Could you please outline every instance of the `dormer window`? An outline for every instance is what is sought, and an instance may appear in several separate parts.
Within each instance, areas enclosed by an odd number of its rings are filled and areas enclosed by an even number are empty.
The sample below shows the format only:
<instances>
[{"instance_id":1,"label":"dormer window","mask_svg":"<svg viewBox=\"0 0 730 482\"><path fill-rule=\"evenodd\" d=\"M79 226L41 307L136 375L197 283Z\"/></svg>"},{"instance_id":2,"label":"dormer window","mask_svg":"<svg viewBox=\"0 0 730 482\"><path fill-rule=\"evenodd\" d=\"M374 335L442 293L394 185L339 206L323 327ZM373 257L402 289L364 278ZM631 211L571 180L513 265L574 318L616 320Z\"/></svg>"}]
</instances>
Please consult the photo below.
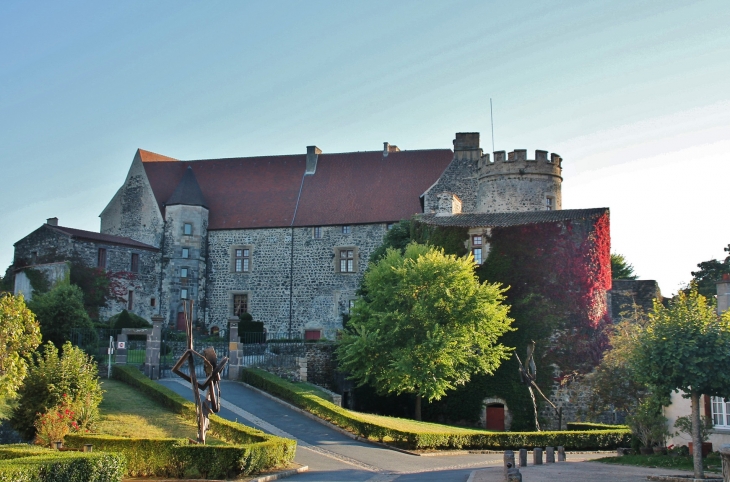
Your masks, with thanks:
<instances>
[{"instance_id":1,"label":"dormer window","mask_svg":"<svg viewBox=\"0 0 730 482\"><path fill-rule=\"evenodd\" d=\"M185 235L192 235L192 224L188 223L185 223L183 227L184 236Z\"/></svg>"}]
</instances>

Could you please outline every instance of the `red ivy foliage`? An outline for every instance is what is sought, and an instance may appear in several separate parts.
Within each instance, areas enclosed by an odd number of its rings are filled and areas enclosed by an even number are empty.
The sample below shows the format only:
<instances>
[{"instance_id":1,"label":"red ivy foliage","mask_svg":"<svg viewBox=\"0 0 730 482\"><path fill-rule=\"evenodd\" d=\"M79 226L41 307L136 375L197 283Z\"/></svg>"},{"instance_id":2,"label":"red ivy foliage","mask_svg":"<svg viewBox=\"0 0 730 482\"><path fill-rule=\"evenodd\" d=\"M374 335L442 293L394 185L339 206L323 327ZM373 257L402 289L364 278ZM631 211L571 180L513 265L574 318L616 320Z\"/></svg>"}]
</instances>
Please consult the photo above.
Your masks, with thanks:
<instances>
[{"instance_id":1,"label":"red ivy foliage","mask_svg":"<svg viewBox=\"0 0 730 482\"><path fill-rule=\"evenodd\" d=\"M511 227L493 228L490 238L490 254L480 273L482 278L501 282L511 287L507 294L508 301L526 300L535 295L551 304L551 310L560 321L549 329L555 334L548 355L565 373L588 370L598 362L606 344L604 328L608 322L606 293L611 287L610 246L610 226L608 213L597 218L556 223L544 223Z\"/></svg>"}]
</instances>

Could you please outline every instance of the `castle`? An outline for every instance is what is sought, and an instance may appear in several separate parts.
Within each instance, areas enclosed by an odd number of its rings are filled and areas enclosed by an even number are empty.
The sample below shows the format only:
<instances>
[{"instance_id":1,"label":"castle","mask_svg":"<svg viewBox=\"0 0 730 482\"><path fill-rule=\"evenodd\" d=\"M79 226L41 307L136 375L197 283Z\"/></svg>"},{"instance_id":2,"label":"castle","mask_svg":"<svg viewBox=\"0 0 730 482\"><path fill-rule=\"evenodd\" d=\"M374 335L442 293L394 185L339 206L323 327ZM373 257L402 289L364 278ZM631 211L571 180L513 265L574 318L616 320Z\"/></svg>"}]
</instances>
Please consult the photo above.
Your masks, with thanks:
<instances>
[{"instance_id":1,"label":"castle","mask_svg":"<svg viewBox=\"0 0 730 482\"><path fill-rule=\"evenodd\" d=\"M247 311L271 333L285 333L310 339L333 338L342 324L342 315L350 310L370 256L393 224L418 214L422 222L437 225L469 227L465 245L479 264L489 253L488 235L492 227L595 219L608 213L608 209L561 210L562 158L538 149L530 160L525 150L485 154L479 145L479 133L456 133L452 149L404 150L385 142L382 150L328 154L314 146L307 147L307 154L183 161L138 149L125 180L102 213L100 234L59 226L55 217L15 244L14 264L16 292L32 295L32 286L24 271L31 267L46 272L51 278L60 276L72 256L88 265L124 275L118 279L123 285L123 301L112 301L102 313L105 318L126 308L145 318L160 314L170 327L182 328L183 302L193 300L193 318L209 332L226 331L228 319Z\"/></svg>"}]
</instances>

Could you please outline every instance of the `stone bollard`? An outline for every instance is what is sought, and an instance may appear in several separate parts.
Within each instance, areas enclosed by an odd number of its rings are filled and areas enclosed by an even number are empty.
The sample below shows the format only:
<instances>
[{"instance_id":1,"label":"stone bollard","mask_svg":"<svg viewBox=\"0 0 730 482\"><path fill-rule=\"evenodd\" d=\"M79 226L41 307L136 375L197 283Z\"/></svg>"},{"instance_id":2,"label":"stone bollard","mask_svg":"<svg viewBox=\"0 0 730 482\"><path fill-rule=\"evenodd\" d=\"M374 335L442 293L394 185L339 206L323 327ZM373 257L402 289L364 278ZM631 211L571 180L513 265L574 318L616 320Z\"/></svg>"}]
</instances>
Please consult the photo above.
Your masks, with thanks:
<instances>
[{"instance_id":1,"label":"stone bollard","mask_svg":"<svg viewBox=\"0 0 730 482\"><path fill-rule=\"evenodd\" d=\"M515 467L515 461L514 452L511 450L506 450L503 457L504 465L503 469L504 479L506 482L508 479L508 469Z\"/></svg>"},{"instance_id":2,"label":"stone bollard","mask_svg":"<svg viewBox=\"0 0 730 482\"><path fill-rule=\"evenodd\" d=\"M527 467L527 459L528 461L527 454L528 453L527 449L520 449L519 452L519 466L522 467Z\"/></svg>"},{"instance_id":3,"label":"stone bollard","mask_svg":"<svg viewBox=\"0 0 730 482\"><path fill-rule=\"evenodd\" d=\"M55 450L60 450L62 447L62 441L54 441L53 444L53 448L57 449Z\"/></svg>"},{"instance_id":4,"label":"stone bollard","mask_svg":"<svg viewBox=\"0 0 730 482\"><path fill-rule=\"evenodd\" d=\"M522 476L518 468L515 467L508 463L507 466L507 474L505 480L507 482L522 482Z\"/></svg>"},{"instance_id":5,"label":"stone bollard","mask_svg":"<svg viewBox=\"0 0 730 482\"><path fill-rule=\"evenodd\" d=\"M546 458L545 462L549 464L550 463L555 463L555 452L554 447L546 447Z\"/></svg>"},{"instance_id":6,"label":"stone bollard","mask_svg":"<svg viewBox=\"0 0 730 482\"><path fill-rule=\"evenodd\" d=\"M558 462L565 462L566 460L566 456L564 446L558 446Z\"/></svg>"},{"instance_id":7,"label":"stone bollard","mask_svg":"<svg viewBox=\"0 0 730 482\"><path fill-rule=\"evenodd\" d=\"M83 448L83 452L92 452L93 446L92 444L84 444Z\"/></svg>"},{"instance_id":8,"label":"stone bollard","mask_svg":"<svg viewBox=\"0 0 730 482\"><path fill-rule=\"evenodd\" d=\"M542 448L536 447L534 448L533 449L533 465L540 465L543 463L542 456L543 451Z\"/></svg>"}]
</instances>

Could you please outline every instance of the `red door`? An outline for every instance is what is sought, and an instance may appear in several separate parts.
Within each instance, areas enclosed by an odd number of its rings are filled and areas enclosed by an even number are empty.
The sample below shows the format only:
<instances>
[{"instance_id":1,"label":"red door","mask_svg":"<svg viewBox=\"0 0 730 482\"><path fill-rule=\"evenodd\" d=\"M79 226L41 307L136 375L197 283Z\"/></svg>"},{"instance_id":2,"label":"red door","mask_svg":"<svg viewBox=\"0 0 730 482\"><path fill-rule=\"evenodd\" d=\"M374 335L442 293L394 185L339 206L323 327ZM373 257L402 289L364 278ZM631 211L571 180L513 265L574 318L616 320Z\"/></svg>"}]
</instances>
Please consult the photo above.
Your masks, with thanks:
<instances>
[{"instance_id":1,"label":"red door","mask_svg":"<svg viewBox=\"0 0 730 482\"><path fill-rule=\"evenodd\" d=\"M486 429L496 431L505 431L504 416L504 405L493 405L486 407Z\"/></svg>"},{"instance_id":2,"label":"red door","mask_svg":"<svg viewBox=\"0 0 730 482\"><path fill-rule=\"evenodd\" d=\"M186 329L185 314L184 312L178 312L178 314L176 324L176 329L180 331L185 331Z\"/></svg>"}]
</instances>

